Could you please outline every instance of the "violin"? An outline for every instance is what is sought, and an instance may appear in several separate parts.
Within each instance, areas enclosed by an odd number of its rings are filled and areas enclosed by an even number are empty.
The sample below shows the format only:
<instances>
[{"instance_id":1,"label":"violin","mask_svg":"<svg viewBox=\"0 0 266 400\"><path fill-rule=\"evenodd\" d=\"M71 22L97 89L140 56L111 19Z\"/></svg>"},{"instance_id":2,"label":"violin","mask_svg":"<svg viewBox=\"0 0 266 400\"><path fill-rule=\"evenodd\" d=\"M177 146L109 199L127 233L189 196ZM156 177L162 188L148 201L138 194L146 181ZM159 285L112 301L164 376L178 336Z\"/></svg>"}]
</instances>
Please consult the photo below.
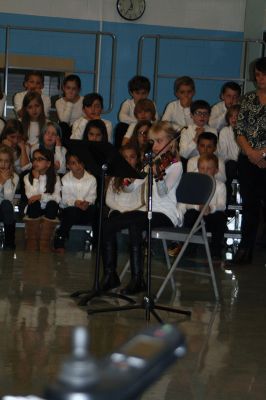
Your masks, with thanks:
<instances>
[{"instance_id":1,"label":"violin","mask_svg":"<svg viewBox=\"0 0 266 400\"><path fill-rule=\"evenodd\" d=\"M171 151L167 151L167 152L161 155L160 158L156 159L154 163L156 171L155 177L155 181L157 182L163 179L166 174L166 169L171 165L179 161L175 154L174 156Z\"/></svg>"}]
</instances>

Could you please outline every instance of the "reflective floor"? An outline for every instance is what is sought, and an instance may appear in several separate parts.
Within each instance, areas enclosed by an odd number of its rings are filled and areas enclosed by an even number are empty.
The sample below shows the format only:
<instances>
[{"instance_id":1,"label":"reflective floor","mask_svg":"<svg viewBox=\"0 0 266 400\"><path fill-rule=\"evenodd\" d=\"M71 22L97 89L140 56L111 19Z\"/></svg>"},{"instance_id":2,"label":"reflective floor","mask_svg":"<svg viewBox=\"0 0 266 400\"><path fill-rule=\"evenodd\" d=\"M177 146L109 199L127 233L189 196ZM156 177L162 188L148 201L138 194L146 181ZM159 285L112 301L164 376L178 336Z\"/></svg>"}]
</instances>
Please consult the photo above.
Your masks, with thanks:
<instances>
[{"instance_id":1,"label":"reflective floor","mask_svg":"<svg viewBox=\"0 0 266 400\"><path fill-rule=\"evenodd\" d=\"M86 253L84 258L81 252L69 252L64 256L49 254L28 253L23 250L23 230L18 233L18 244L16 254L0 250L0 395L8 394L17 395L33 394L41 395L45 386L56 377L62 360L70 351L70 337L72 328L77 325L85 325L90 333L91 354L97 358L102 357L124 343L133 335L148 326L143 311L134 311L87 316L84 308L80 308L69 296L73 291L90 287L92 283L94 267L94 254ZM179 399L185 400L204 399L242 399L265 399L266 391L266 322L265 318L266 296L266 250L258 248L253 265L240 267L228 272L222 264L214 264L221 295L221 302L217 305L214 300L213 290L208 278L181 273L175 274L178 283L176 292L172 293L170 285L162 295L161 302L168 305L173 304L192 311L191 318L160 312L163 321L175 324L186 336L188 347L188 354L173 366L149 389L142 395L142 399L148 400ZM161 244L155 241L152 267L160 273L164 268ZM188 257L184 265L204 269L204 257L200 254L196 262ZM122 267L126 260L124 238L120 244L119 262ZM90 303L90 307L98 307L107 304L101 298ZM154 290L158 284L154 279L152 283ZM153 325L155 320L151 318Z\"/></svg>"}]
</instances>

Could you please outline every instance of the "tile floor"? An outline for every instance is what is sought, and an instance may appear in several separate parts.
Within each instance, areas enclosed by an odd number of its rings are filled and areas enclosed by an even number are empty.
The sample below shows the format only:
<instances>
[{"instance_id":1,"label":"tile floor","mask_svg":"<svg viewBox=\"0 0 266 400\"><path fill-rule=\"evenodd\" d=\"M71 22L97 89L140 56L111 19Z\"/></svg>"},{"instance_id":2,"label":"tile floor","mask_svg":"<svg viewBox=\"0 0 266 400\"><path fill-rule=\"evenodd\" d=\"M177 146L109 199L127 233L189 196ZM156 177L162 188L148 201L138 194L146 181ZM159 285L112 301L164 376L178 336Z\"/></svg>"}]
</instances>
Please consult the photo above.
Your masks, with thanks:
<instances>
[{"instance_id":1,"label":"tile floor","mask_svg":"<svg viewBox=\"0 0 266 400\"><path fill-rule=\"evenodd\" d=\"M53 254L41 255L37 253L28 253L23 250L23 231L18 233L18 245L15 253L0 251L0 396L6 394L19 395L32 394L41 395L45 386L56 377L62 361L70 351L70 339L72 328L78 325L85 325L90 333L90 346L92 355L99 359L124 343L134 334L148 326L143 311L135 311L94 315L88 317L84 308L80 308L69 295L76 290L91 287L94 267L94 255L87 252L84 259L81 253L69 252L64 257ZM227 270L220 263L215 266L222 301L216 305L211 286L207 278L180 273L175 275L178 283L176 292L172 294L170 288L162 294L161 303L177 305L192 310L191 318L165 313L159 313L164 321L172 323L185 333L188 347L188 354L173 366L150 388L142 395L142 399L149 400L197 400L266 399L266 320L265 316L266 300L266 250L258 247L253 265ZM155 253L151 266L160 272L164 267L160 244L155 241ZM126 244L120 243L120 266L126 262ZM193 265L197 268L202 268L203 261L201 257L195 261L189 259L185 260L186 265ZM98 307L107 304L101 298L90 303L90 307ZM158 284L153 281L153 288ZM156 323L152 317L151 324Z\"/></svg>"}]
</instances>

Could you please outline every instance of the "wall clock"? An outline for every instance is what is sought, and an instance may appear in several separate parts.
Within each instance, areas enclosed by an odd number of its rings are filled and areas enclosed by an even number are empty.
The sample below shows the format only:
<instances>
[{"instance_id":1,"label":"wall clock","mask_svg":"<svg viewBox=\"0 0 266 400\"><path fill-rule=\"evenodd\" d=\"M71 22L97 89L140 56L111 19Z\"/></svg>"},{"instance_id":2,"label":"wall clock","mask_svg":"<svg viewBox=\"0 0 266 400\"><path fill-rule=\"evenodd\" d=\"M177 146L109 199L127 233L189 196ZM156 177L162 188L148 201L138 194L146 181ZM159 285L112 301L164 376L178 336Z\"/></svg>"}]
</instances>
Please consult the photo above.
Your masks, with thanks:
<instances>
[{"instance_id":1,"label":"wall clock","mask_svg":"<svg viewBox=\"0 0 266 400\"><path fill-rule=\"evenodd\" d=\"M145 0L117 0L117 10L121 17L129 21L134 21L140 18L143 14L145 10L146 4Z\"/></svg>"}]
</instances>

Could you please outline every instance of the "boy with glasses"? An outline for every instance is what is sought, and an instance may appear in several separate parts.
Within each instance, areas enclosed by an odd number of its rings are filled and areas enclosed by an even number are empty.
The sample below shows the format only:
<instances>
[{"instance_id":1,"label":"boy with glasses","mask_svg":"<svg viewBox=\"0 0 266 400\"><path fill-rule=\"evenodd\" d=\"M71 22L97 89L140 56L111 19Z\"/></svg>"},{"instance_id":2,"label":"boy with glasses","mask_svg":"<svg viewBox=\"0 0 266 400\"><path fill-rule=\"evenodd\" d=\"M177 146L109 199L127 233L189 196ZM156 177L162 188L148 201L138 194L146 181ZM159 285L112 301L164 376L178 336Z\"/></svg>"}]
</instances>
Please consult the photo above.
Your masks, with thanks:
<instances>
[{"instance_id":1,"label":"boy with glasses","mask_svg":"<svg viewBox=\"0 0 266 400\"><path fill-rule=\"evenodd\" d=\"M216 129L210 128L208 124L211 108L208 102L204 100L195 100L191 105L190 109L193 122L188 128L183 130L181 134L180 143L180 148L179 152L181 156L186 159L199 155L197 145L199 135L204 132L209 132L213 133L217 135Z\"/></svg>"}]
</instances>

